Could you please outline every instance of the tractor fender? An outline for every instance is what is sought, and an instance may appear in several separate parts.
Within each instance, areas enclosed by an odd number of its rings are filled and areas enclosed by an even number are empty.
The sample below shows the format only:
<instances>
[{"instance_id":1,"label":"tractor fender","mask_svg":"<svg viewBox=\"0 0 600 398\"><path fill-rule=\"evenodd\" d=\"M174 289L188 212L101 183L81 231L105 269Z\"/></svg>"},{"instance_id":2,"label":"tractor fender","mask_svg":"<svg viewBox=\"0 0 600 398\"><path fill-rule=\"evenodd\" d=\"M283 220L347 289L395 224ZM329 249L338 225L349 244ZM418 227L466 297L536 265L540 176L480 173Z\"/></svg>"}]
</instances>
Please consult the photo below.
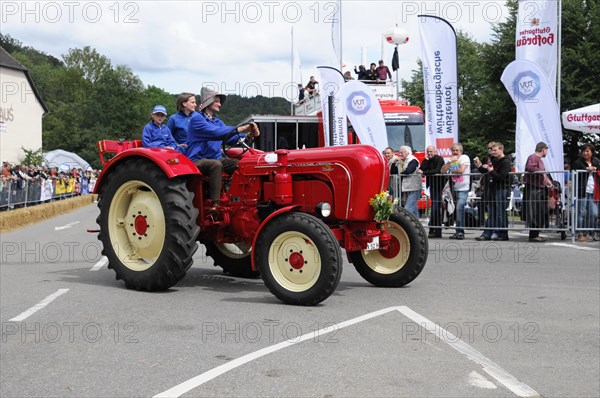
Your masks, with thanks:
<instances>
[{"instance_id":1,"label":"tractor fender","mask_svg":"<svg viewBox=\"0 0 600 398\"><path fill-rule=\"evenodd\" d=\"M120 153L112 158L99 175L95 186L94 193L97 194L102 186L103 182L105 176L109 175L114 168L125 161L140 157L148 159L160 167L168 179L184 175L199 175L201 174L195 164L186 156L173 150L161 148L134 148Z\"/></svg>"},{"instance_id":2,"label":"tractor fender","mask_svg":"<svg viewBox=\"0 0 600 398\"><path fill-rule=\"evenodd\" d=\"M256 243L258 237L264 226L269 223L270 220L284 213L290 212L293 210L302 207L299 205L290 205L277 210L269 215L259 226L256 232L252 243L251 260L252 269L254 272L258 270L255 263L255 250L254 250Z\"/></svg>"}]
</instances>

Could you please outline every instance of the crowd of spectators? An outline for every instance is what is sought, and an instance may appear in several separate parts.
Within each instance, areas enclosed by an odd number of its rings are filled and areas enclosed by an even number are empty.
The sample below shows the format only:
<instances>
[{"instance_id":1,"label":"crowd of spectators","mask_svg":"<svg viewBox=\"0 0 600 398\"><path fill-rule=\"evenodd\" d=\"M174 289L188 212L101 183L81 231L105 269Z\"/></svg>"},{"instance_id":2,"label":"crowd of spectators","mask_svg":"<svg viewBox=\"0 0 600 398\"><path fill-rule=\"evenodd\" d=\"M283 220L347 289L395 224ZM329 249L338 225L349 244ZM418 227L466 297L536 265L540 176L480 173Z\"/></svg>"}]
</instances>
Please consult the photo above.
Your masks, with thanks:
<instances>
[{"instance_id":1,"label":"crowd of spectators","mask_svg":"<svg viewBox=\"0 0 600 398\"><path fill-rule=\"evenodd\" d=\"M80 168L72 168L65 170L60 167L30 165L23 164L19 165L3 162L0 178L0 211L43 203L75 196L88 194L93 192L98 172L92 169L84 170Z\"/></svg>"},{"instance_id":2,"label":"crowd of spectators","mask_svg":"<svg viewBox=\"0 0 600 398\"><path fill-rule=\"evenodd\" d=\"M390 188L390 193L400 199L400 205L419 218L417 202L421 195L421 177L425 177L431 215L428 238L441 238L442 219L448 220L447 226L454 226L456 232L448 238L463 240L465 227L484 227L482 234L475 239L481 241L509 241L508 211L513 207L510 201L515 196L515 189L524 199L519 211L521 218L528 230L530 242L545 242L546 238L539 235L542 230L552 228L549 217L553 215L554 227L559 229L568 227L567 223L569 207L562 202L560 208L556 202L561 200L560 193L563 188L559 182L552 179L552 171L546 171L543 160L548 152L548 145L543 142L537 144L534 152L527 159L524 174L512 173L512 162L504 152L504 144L492 141L487 144L488 155L482 163L476 156L472 163L459 142L451 146L452 156L446 161L436 154L436 147L429 146L421 163L412 155L410 147L401 147L396 154L392 148L387 148L382 152L390 167ZM595 156L595 147L591 144L584 144L572 168L577 174L574 201L576 212L574 219L569 220L574 224L578 242L588 242L600 239L600 160ZM477 217L471 225L466 223L467 207L472 211L471 217ZM565 172L566 184L571 182L571 172Z\"/></svg>"},{"instance_id":3,"label":"crowd of spectators","mask_svg":"<svg viewBox=\"0 0 600 398\"><path fill-rule=\"evenodd\" d=\"M357 75L357 79L364 82L368 84L378 83L385 83L387 80L392 81L392 76L389 68L385 65L383 60L379 60L379 67L374 63L370 63L370 68L367 70L364 65L360 65L357 70L356 66L354 67L354 71ZM344 75L347 81L348 77Z\"/></svg>"}]
</instances>

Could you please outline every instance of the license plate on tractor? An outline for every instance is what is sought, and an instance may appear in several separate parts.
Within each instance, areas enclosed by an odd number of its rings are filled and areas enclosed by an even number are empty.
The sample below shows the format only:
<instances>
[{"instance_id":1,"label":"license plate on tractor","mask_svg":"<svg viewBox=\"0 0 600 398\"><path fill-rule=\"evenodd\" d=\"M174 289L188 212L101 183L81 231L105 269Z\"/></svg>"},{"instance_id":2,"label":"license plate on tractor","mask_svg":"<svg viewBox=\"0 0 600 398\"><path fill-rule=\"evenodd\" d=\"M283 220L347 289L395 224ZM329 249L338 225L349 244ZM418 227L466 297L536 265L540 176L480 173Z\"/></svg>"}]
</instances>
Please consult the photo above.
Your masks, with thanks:
<instances>
[{"instance_id":1,"label":"license plate on tractor","mask_svg":"<svg viewBox=\"0 0 600 398\"><path fill-rule=\"evenodd\" d=\"M380 246L379 245L379 236L374 236L371 242L367 243L367 247L366 250L379 250Z\"/></svg>"}]
</instances>

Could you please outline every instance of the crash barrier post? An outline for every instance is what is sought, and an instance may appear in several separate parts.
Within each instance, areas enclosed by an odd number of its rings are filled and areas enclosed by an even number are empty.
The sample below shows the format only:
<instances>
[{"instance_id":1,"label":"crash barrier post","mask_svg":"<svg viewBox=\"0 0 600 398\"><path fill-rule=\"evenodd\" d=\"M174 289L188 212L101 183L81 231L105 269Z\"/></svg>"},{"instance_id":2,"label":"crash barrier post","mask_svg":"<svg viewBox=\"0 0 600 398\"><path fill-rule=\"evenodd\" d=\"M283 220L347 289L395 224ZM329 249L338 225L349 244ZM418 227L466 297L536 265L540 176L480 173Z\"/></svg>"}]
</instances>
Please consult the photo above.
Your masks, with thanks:
<instances>
[{"instance_id":1,"label":"crash barrier post","mask_svg":"<svg viewBox=\"0 0 600 398\"><path fill-rule=\"evenodd\" d=\"M510 173L507 179L501 181L495 180L492 174L475 173L452 176L445 174L439 174L431 177L440 179L442 203L443 228L455 229L456 215L456 194L452 188L453 180L469 177L470 181L467 200L464 209L464 229L486 231L490 234L505 231L519 231L525 233L530 229L539 229L546 232L555 232L560 234L561 239L575 236L575 215L577 210L572 199L575 187L570 183L575 179L570 171L547 171L540 173ZM419 207L422 222L427 226L431 212L431 190L426 188L423 179L423 194L426 198ZM389 192L396 198L402 198L402 175L390 175ZM544 181L544 176L550 177Z\"/></svg>"}]
</instances>

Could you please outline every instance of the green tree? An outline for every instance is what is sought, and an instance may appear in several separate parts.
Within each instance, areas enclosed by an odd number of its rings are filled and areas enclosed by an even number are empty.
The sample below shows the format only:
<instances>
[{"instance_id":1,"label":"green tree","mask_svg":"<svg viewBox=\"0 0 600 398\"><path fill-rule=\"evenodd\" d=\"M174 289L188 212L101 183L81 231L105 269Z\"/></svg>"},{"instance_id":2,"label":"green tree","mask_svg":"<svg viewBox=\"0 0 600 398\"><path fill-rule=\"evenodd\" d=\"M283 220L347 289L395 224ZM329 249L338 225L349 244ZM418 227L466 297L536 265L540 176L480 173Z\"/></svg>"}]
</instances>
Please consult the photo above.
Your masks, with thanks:
<instances>
[{"instance_id":1,"label":"green tree","mask_svg":"<svg viewBox=\"0 0 600 398\"><path fill-rule=\"evenodd\" d=\"M167 110L169 116L177 112L176 107L176 100L178 95L173 95L158 87L151 85L145 89L143 95L145 99L144 107L145 115L149 117L152 107L158 104L165 106Z\"/></svg>"},{"instance_id":2,"label":"green tree","mask_svg":"<svg viewBox=\"0 0 600 398\"><path fill-rule=\"evenodd\" d=\"M600 52L600 7L597 0L563 0L562 19L562 55L561 92L561 111L571 110L598 103L600 99L600 86L597 81L600 74L600 64L597 57ZM564 129L563 136L565 143L565 155L572 163L577 157L582 143L593 142L598 143L600 139L597 135L581 133Z\"/></svg>"},{"instance_id":3,"label":"green tree","mask_svg":"<svg viewBox=\"0 0 600 398\"><path fill-rule=\"evenodd\" d=\"M41 165L41 164L43 160L43 153L41 148L37 149L38 150L28 149L24 147L22 145L21 148L25 154L25 156L21 163L23 164L30 165Z\"/></svg>"},{"instance_id":4,"label":"green tree","mask_svg":"<svg viewBox=\"0 0 600 398\"><path fill-rule=\"evenodd\" d=\"M67 69L77 71L83 79L93 83L97 81L111 69L111 61L105 56L101 55L94 49L89 46L87 46L82 49L70 49L66 55L63 55L63 60Z\"/></svg>"}]
</instances>

